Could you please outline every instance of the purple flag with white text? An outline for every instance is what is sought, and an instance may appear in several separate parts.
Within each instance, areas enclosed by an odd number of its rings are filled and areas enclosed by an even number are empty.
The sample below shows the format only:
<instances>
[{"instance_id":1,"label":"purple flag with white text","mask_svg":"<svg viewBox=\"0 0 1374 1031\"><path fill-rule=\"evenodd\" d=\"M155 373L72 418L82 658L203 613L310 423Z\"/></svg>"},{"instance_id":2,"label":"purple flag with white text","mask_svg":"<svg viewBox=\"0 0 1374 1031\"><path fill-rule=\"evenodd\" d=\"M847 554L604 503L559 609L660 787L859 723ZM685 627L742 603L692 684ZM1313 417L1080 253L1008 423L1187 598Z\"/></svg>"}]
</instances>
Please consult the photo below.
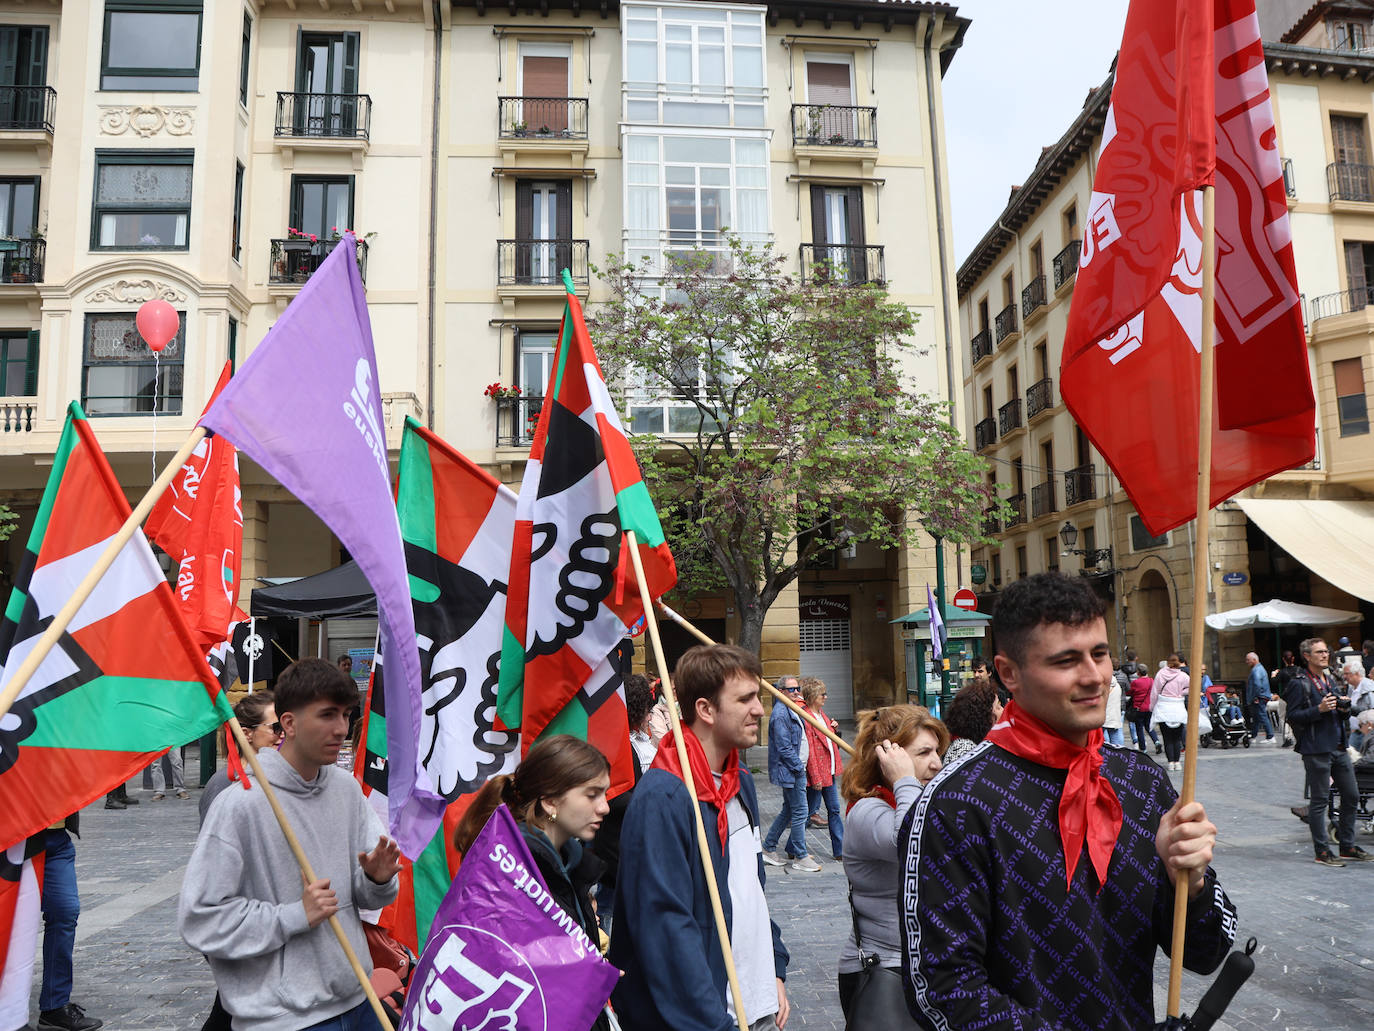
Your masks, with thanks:
<instances>
[{"instance_id":1,"label":"purple flag with white text","mask_svg":"<svg viewBox=\"0 0 1374 1031\"><path fill-rule=\"evenodd\" d=\"M928 602L928 611L930 615L930 625L932 645L932 656L935 661L940 661L943 657L947 636L943 615L929 584L927 584Z\"/></svg>"},{"instance_id":2,"label":"purple flag with white text","mask_svg":"<svg viewBox=\"0 0 1374 1031\"><path fill-rule=\"evenodd\" d=\"M421 677L407 570L391 482L375 354L363 288L356 260L356 239L349 233L335 247L199 422L236 445L318 515L358 564L376 594L383 647L387 658L386 705L388 732L390 830L405 854L412 859L421 853L440 824L446 801L436 793L418 760Z\"/></svg>"},{"instance_id":3,"label":"purple flag with white text","mask_svg":"<svg viewBox=\"0 0 1374 1031\"><path fill-rule=\"evenodd\" d=\"M581 1031L590 1027L607 1000L620 973L603 959L580 927L549 894L514 820L505 806L499 806L469 849L435 917L429 940L412 976L399 1031L452 1031L457 1028L488 1028L506 1031Z\"/></svg>"}]
</instances>

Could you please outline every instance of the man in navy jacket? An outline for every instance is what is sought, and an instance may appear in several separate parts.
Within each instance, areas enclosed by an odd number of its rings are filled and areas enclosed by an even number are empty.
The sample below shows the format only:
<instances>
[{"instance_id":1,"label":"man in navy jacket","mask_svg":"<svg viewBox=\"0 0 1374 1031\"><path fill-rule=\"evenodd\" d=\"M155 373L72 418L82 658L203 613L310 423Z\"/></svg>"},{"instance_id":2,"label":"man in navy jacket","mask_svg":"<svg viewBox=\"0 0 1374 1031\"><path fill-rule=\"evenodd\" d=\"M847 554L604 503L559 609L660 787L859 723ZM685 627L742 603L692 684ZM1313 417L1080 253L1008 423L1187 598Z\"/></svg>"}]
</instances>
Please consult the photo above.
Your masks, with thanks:
<instances>
[{"instance_id":1,"label":"man in navy jacket","mask_svg":"<svg viewBox=\"0 0 1374 1031\"><path fill-rule=\"evenodd\" d=\"M727 1031L738 1026L705 878L692 811L673 735L663 737L652 766L639 781L624 820L609 960L624 972L611 1000L626 1031ZM732 645L691 648L679 661L673 679L678 694L689 761L747 1016L751 1029L784 1028L789 1010L784 984L788 954L767 911L755 787L737 751L757 743L763 709L758 697L759 662L754 655Z\"/></svg>"},{"instance_id":2,"label":"man in navy jacket","mask_svg":"<svg viewBox=\"0 0 1374 1031\"><path fill-rule=\"evenodd\" d=\"M770 782L782 789L783 799L781 810L763 839L763 862L775 866L787 866L798 872L819 872L820 866L809 854L805 836L807 813L807 774L808 742L802 719L779 699L774 704L769 720L768 765ZM778 677L777 686L799 705L802 700L798 679L793 675ZM777 850L784 831L788 833L785 853Z\"/></svg>"}]
</instances>

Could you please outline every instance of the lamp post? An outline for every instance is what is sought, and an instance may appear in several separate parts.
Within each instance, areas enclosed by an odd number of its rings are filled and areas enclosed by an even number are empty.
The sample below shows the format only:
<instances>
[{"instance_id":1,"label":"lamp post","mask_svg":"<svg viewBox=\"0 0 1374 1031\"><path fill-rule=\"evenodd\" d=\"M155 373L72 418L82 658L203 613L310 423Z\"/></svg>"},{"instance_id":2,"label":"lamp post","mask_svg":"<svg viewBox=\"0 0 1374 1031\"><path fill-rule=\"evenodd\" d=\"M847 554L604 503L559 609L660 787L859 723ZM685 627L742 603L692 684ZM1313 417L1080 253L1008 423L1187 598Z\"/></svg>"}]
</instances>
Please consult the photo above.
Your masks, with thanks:
<instances>
[{"instance_id":1,"label":"lamp post","mask_svg":"<svg viewBox=\"0 0 1374 1031\"><path fill-rule=\"evenodd\" d=\"M1099 549L1079 549L1074 547L1077 541L1079 531L1071 522L1066 520L1059 532L1059 536L1064 547L1064 553L1082 556L1084 567L1098 567L1104 565L1111 566L1112 558L1112 551L1110 547ZM1109 569L1105 572L1114 573L1114 569Z\"/></svg>"}]
</instances>

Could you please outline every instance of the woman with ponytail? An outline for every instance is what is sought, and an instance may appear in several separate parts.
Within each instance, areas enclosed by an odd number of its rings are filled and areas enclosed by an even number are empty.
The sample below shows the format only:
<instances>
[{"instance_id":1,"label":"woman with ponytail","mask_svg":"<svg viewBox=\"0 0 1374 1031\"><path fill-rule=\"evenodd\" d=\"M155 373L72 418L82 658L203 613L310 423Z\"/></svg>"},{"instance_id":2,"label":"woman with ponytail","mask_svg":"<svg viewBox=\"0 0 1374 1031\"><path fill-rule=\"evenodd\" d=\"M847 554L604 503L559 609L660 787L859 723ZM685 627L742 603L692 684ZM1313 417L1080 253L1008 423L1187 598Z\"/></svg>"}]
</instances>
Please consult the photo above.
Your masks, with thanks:
<instances>
[{"instance_id":1,"label":"woman with ponytail","mask_svg":"<svg viewBox=\"0 0 1374 1031\"><path fill-rule=\"evenodd\" d=\"M599 930L590 892L600 878L605 864L584 845L592 840L608 811L609 762L595 746L569 735L558 735L538 741L512 774L493 777L479 790L454 833L454 847L462 854L468 850L497 806L504 803L514 816L551 896L579 925L593 943L599 943ZM609 1031L609 1022L603 1009L591 1031Z\"/></svg>"}]
</instances>

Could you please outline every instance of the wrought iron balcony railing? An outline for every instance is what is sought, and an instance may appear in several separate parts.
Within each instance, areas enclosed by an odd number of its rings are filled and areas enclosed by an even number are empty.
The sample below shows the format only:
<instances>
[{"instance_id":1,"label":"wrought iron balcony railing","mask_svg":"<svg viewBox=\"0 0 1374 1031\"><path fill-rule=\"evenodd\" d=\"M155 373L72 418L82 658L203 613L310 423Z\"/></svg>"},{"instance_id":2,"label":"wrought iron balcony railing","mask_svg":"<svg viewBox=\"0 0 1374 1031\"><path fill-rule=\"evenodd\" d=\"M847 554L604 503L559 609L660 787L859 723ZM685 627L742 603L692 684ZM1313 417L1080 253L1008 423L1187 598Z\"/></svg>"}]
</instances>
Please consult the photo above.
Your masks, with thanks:
<instances>
[{"instance_id":1,"label":"wrought iron balcony railing","mask_svg":"<svg viewBox=\"0 0 1374 1031\"><path fill-rule=\"evenodd\" d=\"M980 451L996 442L997 436L997 425L994 419L990 417L978 422L975 426L975 449Z\"/></svg>"},{"instance_id":2,"label":"wrought iron balcony railing","mask_svg":"<svg viewBox=\"0 0 1374 1031\"><path fill-rule=\"evenodd\" d=\"M1076 238L1071 242L1053 258L1054 286L1057 290L1075 276L1079 263L1082 241Z\"/></svg>"},{"instance_id":3,"label":"wrought iron balcony railing","mask_svg":"<svg viewBox=\"0 0 1374 1031\"><path fill-rule=\"evenodd\" d=\"M498 136L504 139L513 138L539 140L568 139L588 139L588 100L584 98L552 97L507 97L498 97Z\"/></svg>"},{"instance_id":4,"label":"wrought iron balcony railing","mask_svg":"<svg viewBox=\"0 0 1374 1031\"><path fill-rule=\"evenodd\" d=\"M1315 297L1308 301L1307 309L1309 322L1314 322L1321 319L1361 310L1374 304L1374 287L1366 286L1349 289L1332 294Z\"/></svg>"},{"instance_id":5,"label":"wrought iron balcony railing","mask_svg":"<svg viewBox=\"0 0 1374 1031\"><path fill-rule=\"evenodd\" d=\"M44 238L21 238L19 239L0 239L0 283L43 283L46 243Z\"/></svg>"},{"instance_id":6,"label":"wrought iron balcony railing","mask_svg":"<svg viewBox=\"0 0 1374 1031\"><path fill-rule=\"evenodd\" d=\"M1053 407L1053 378L1047 377L1031 385L1026 391L1027 415L1028 420Z\"/></svg>"},{"instance_id":7,"label":"wrought iron balcony railing","mask_svg":"<svg viewBox=\"0 0 1374 1031\"><path fill-rule=\"evenodd\" d=\"M1097 493L1094 466L1090 463L1086 463L1064 472L1066 507L1071 507L1082 502L1093 500L1097 497Z\"/></svg>"},{"instance_id":8,"label":"wrought iron balcony railing","mask_svg":"<svg viewBox=\"0 0 1374 1031\"><path fill-rule=\"evenodd\" d=\"M974 336L971 341L971 362L974 366L983 359L991 356L993 349L991 334L988 329L984 329Z\"/></svg>"},{"instance_id":9,"label":"wrought iron balcony railing","mask_svg":"<svg viewBox=\"0 0 1374 1031\"><path fill-rule=\"evenodd\" d=\"M336 239L311 241L307 238L272 239L269 272L269 284L304 284L342 240ZM366 280L368 246L366 240L358 239L357 244L357 262L362 280Z\"/></svg>"},{"instance_id":10,"label":"wrought iron balcony railing","mask_svg":"<svg viewBox=\"0 0 1374 1031\"><path fill-rule=\"evenodd\" d=\"M1022 303L1022 318L1028 318L1039 308L1047 303L1045 275L1041 274L1031 280L1021 293Z\"/></svg>"},{"instance_id":11,"label":"wrought iron balcony railing","mask_svg":"<svg viewBox=\"0 0 1374 1031\"><path fill-rule=\"evenodd\" d=\"M1349 164L1337 162L1327 165L1329 200L1334 201L1348 201L1367 202L1374 201L1374 166L1362 164Z\"/></svg>"},{"instance_id":12,"label":"wrought iron balcony railing","mask_svg":"<svg viewBox=\"0 0 1374 1031\"><path fill-rule=\"evenodd\" d=\"M994 536L1001 532L1001 528L1000 519L998 513L998 509L990 507L984 510L982 527L982 531L985 536Z\"/></svg>"},{"instance_id":13,"label":"wrought iron balcony railing","mask_svg":"<svg viewBox=\"0 0 1374 1031\"><path fill-rule=\"evenodd\" d=\"M497 398L496 447L513 447L528 446L532 441L543 402L542 395Z\"/></svg>"},{"instance_id":14,"label":"wrought iron balcony railing","mask_svg":"<svg viewBox=\"0 0 1374 1031\"><path fill-rule=\"evenodd\" d=\"M1014 303L1008 305L996 315L994 322L996 343L1000 343L1012 333L1017 331L1017 314L1016 307Z\"/></svg>"},{"instance_id":15,"label":"wrought iron balcony railing","mask_svg":"<svg viewBox=\"0 0 1374 1031\"><path fill-rule=\"evenodd\" d=\"M1023 492L1006 499L1008 513L1005 520L1005 526L1007 530L1026 522L1026 496Z\"/></svg>"},{"instance_id":16,"label":"wrought iron balcony railing","mask_svg":"<svg viewBox=\"0 0 1374 1031\"><path fill-rule=\"evenodd\" d=\"M361 139L369 139L372 105L370 96L366 94L316 93L305 92L277 92L275 131L277 137L304 138Z\"/></svg>"},{"instance_id":17,"label":"wrought iron balcony railing","mask_svg":"<svg viewBox=\"0 0 1374 1031\"><path fill-rule=\"evenodd\" d=\"M876 147L876 108L835 105L807 105L795 104L790 108L794 142L799 144L862 147Z\"/></svg>"},{"instance_id":18,"label":"wrought iron balcony railing","mask_svg":"<svg viewBox=\"0 0 1374 1031\"><path fill-rule=\"evenodd\" d=\"M999 435L1004 436L1022 426L1021 402L1018 398L1010 401L1000 407L998 413Z\"/></svg>"},{"instance_id":19,"label":"wrought iron balcony railing","mask_svg":"<svg viewBox=\"0 0 1374 1031\"><path fill-rule=\"evenodd\" d=\"M835 283L848 286L885 283L884 246L834 245L802 244L799 250L803 283Z\"/></svg>"},{"instance_id":20,"label":"wrought iron balcony railing","mask_svg":"<svg viewBox=\"0 0 1374 1031\"><path fill-rule=\"evenodd\" d=\"M53 133L56 93L52 86L5 85L0 87L0 130L18 131L31 130Z\"/></svg>"},{"instance_id":21,"label":"wrought iron balcony railing","mask_svg":"<svg viewBox=\"0 0 1374 1031\"><path fill-rule=\"evenodd\" d=\"M36 399L21 397L2 397L0 401L0 434L32 432L37 406Z\"/></svg>"},{"instance_id":22,"label":"wrought iron balcony railing","mask_svg":"<svg viewBox=\"0 0 1374 1031\"><path fill-rule=\"evenodd\" d=\"M1031 497L1033 518L1038 518L1057 511L1055 481L1052 479L1032 487Z\"/></svg>"},{"instance_id":23,"label":"wrought iron balcony railing","mask_svg":"<svg viewBox=\"0 0 1374 1031\"><path fill-rule=\"evenodd\" d=\"M589 240L498 240L498 285L561 285L561 271L566 268L570 271L576 285L586 287L589 281Z\"/></svg>"}]
</instances>

